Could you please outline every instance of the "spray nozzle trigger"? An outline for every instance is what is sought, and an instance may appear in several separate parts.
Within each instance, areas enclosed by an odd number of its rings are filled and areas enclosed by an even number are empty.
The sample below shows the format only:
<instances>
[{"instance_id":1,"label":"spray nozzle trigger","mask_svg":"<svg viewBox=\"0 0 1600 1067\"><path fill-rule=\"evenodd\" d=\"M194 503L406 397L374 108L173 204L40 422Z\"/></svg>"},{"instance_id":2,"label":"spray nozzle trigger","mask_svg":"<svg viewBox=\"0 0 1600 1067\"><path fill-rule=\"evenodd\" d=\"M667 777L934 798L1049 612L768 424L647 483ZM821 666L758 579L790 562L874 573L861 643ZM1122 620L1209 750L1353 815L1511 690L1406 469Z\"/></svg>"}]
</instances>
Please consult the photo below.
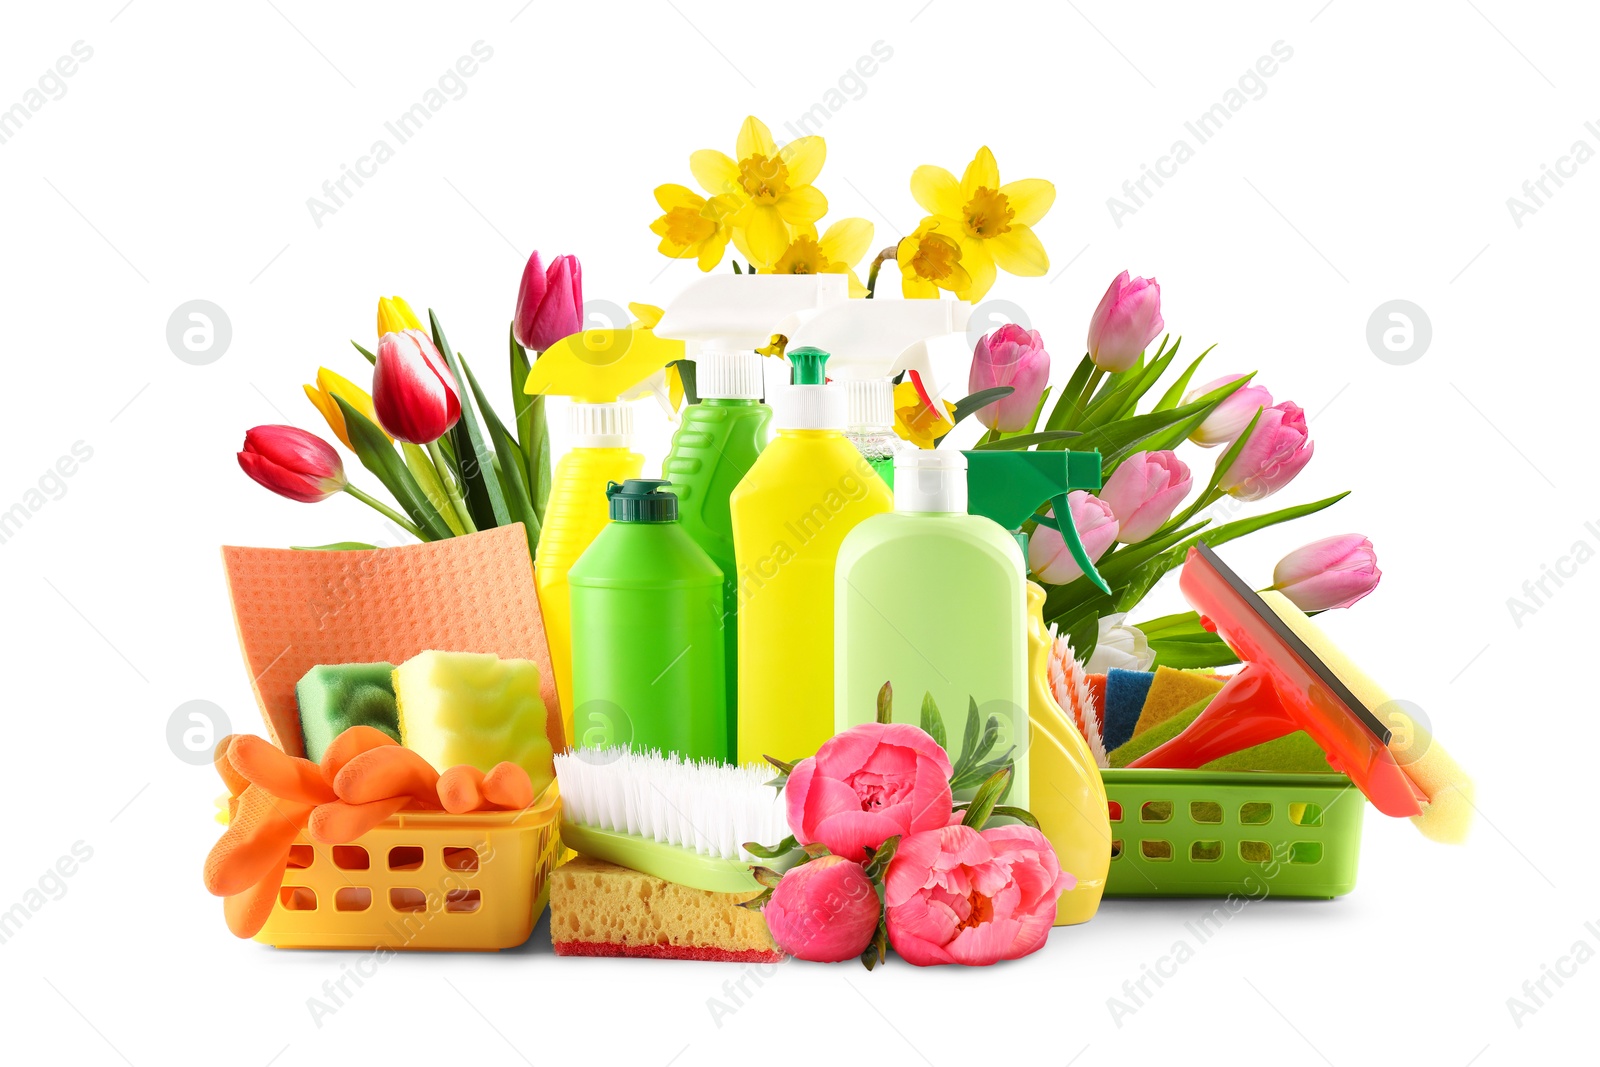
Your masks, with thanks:
<instances>
[{"instance_id":1,"label":"spray nozzle trigger","mask_svg":"<svg viewBox=\"0 0 1600 1067\"><path fill-rule=\"evenodd\" d=\"M1065 493L1051 499L1052 515L1038 516L1037 522L1055 529L1060 533L1074 560L1090 582L1107 595L1111 595L1112 591L1091 560L1072 521L1069 500Z\"/></svg>"}]
</instances>

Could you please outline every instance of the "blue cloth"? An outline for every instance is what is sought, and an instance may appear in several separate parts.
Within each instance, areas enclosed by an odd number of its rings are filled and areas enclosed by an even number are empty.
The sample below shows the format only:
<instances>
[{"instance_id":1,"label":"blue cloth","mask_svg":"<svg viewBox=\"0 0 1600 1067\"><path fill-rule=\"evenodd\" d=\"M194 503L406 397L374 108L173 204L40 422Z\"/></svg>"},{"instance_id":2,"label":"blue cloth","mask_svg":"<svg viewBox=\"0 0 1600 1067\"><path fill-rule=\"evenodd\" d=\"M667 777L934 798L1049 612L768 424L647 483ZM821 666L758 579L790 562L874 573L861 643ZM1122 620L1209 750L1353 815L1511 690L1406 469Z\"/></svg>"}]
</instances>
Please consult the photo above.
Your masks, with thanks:
<instances>
[{"instance_id":1,"label":"blue cloth","mask_svg":"<svg viewBox=\"0 0 1600 1067\"><path fill-rule=\"evenodd\" d=\"M1103 742L1108 753L1129 741L1133 735L1154 677L1153 673L1111 668L1107 675Z\"/></svg>"}]
</instances>

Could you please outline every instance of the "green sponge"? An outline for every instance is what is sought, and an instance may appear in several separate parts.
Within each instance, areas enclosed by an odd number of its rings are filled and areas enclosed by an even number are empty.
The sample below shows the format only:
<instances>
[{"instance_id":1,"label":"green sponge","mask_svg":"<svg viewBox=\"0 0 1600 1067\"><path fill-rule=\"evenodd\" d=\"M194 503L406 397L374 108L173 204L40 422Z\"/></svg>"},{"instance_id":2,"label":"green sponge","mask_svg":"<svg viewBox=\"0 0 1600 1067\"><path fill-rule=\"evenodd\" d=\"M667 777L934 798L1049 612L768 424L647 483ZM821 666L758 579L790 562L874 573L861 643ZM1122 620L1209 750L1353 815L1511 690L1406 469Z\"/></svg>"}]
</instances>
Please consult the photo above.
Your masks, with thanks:
<instances>
[{"instance_id":1,"label":"green sponge","mask_svg":"<svg viewBox=\"0 0 1600 1067\"><path fill-rule=\"evenodd\" d=\"M1121 768L1175 737L1188 727L1212 699L1213 694L1206 696L1141 733L1136 733L1133 738L1108 754L1110 767Z\"/></svg>"},{"instance_id":2,"label":"green sponge","mask_svg":"<svg viewBox=\"0 0 1600 1067\"><path fill-rule=\"evenodd\" d=\"M395 667L387 662L313 666L296 684L296 695L305 754L308 759L319 763L327 746L340 734L352 726L367 725L380 730L398 742L400 737L396 702L391 679Z\"/></svg>"}]
</instances>

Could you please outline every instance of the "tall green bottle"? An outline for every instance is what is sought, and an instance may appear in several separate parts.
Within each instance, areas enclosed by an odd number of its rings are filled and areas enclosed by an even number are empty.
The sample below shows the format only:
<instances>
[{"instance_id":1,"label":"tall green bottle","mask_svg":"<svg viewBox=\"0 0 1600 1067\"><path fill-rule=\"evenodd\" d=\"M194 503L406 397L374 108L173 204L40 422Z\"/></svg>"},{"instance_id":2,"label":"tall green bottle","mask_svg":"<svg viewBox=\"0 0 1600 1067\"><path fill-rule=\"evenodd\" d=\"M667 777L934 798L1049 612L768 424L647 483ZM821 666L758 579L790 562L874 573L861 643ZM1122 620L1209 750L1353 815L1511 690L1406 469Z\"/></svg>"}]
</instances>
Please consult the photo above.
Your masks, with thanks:
<instances>
[{"instance_id":1,"label":"tall green bottle","mask_svg":"<svg viewBox=\"0 0 1600 1067\"><path fill-rule=\"evenodd\" d=\"M689 758L731 762L733 751L725 695L722 571L678 522L678 497L661 490L670 483L651 479L632 479L606 487L611 521L570 569L574 720L586 729L573 743L597 747L627 746L637 750L655 749Z\"/></svg>"},{"instance_id":2,"label":"tall green bottle","mask_svg":"<svg viewBox=\"0 0 1600 1067\"><path fill-rule=\"evenodd\" d=\"M697 280L667 306L654 331L657 337L684 340L695 360L698 403L687 406L661 470L678 498L682 528L723 571L725 698L730 745L736 744L738 695L738 581L729 497L770 440L772 409L762 402L764 357L754 350L767 346L774 333L793 333L800 321L824 307L847 302L846 280L836 275L712 275Z\"/></svg>"}]
</instances>

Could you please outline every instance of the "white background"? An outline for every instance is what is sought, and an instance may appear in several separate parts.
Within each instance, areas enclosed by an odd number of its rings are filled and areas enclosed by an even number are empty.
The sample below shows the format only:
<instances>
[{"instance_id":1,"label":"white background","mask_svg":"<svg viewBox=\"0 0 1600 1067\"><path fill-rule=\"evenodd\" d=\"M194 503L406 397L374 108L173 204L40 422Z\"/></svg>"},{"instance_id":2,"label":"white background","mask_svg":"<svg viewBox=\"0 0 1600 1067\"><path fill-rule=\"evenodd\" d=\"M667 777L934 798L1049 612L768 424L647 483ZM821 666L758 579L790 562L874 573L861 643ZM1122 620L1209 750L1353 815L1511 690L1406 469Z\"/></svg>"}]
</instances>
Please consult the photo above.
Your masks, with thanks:
<instances>
[{"instance_id":1,"label":"white background","mask_svg":"<svg viewBox=\"0 0 1600 1067\"><path fill-rule=\"evenodd\" d=\"M1581 564L1518 624L1506 602L1582 543L1600 548L1590 431L1597 375L1588 323L1600 163L1582 167L1517 226L1505 202L1582 139L1598 149L1593 12L1585 5L1317 0L1267 4L734 3L395 5L101 3L12 7L0 43L0 107L10 107L79 40L94 54L1 149L6 426L0 510L22 501L76 441L93 452L0 548L4 584L9 802L0 909L16 904L79 840L94 853L0 950L8 1047L73 1062L283 1064L481 1057L485 1062L713 1063L758 1054L843 1056L847 1042L898 1062L1154 1063L1160 1057L1318 1064L1571 1062L1600 986L1600 963L1586 964L1518 1027L1506 1002L1583 940L1600 950L1589 788L1597 738L1589 660L1599 568ZM893 56L825 121L829 215L869 218L884 246L918 222L907 179L921 162L961 170L981 143L993 147L1004 179L1048 177L1059 199L1038 230L1053 260L1044 279L1002 278L992 295L1020 305L1054 351L1058 383L1081 353L1088 314L1117 270L1159 278L1168 325L1196 350L1216 341L1210 371L1246 370L1311 413L1317 458L1274 505L1355 490L1331 512L1232 547L1236 567L1262 583L1279 554L1314 537L1356 529L1374 539L1385 575L1377 593L1326 625L1397 696L1422 706L1444 744L1478 776L1481 817L1470 845L1449 849L1369 810L1359 888L1337 902L1251 904L1119 1027L1106 1002L1173 948L1209 904L1115 902L1029 959L979 972L787 964L720 1021L708 1007L740 967L553 958L544 928L518 953L395 958L319 1028L306 1006L353 958L277 951L231 938L199 878L219 782L170 751L165 726L180 703L211 700L241 729L261 729L237 650L216 548L382 539L382 524L352 499L297 506L250 484L233 458L246 427L284 421L323 430L299 389L321 363L358 377L380 292L438 309L457 347L495 368L525 255L579 253L591 300L666 302L695 272L654 253L652 187L688 179L689 152L731 146L747 112L784 131L881 40ZM494 56L396 157L319 227L305 203L481 39ZM1279 40L1294 50L1255 98L1119 228L1105 201L1161 154ZM181 363L164 340L168 315L192 298L216 302L232 321L232 345L208 366ZM1426 309L1432 346L1409 366L1380 362L1365 340L1368 315L1395 297ZM641 450L657 462L670 428L641 404Z\"/></svg>"}]
</instances>

